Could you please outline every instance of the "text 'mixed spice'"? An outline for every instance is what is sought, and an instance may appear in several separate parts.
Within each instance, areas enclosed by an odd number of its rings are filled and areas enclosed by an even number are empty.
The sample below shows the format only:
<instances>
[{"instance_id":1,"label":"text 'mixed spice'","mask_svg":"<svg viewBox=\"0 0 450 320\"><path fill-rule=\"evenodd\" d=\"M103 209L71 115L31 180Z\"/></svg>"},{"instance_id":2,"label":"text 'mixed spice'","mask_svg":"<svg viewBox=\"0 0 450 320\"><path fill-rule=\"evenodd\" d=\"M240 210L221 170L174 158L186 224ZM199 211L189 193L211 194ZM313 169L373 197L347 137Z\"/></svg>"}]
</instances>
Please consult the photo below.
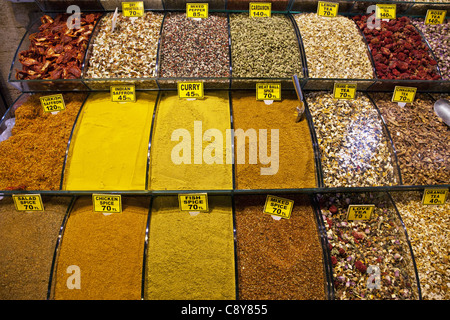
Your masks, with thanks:
<instances>
[{"instance_id":1,"label":"text 'mixed spice'","mask_svg":"<svg viewBox=\"0 0 450 320\"><path fill-rule=\"evenodd\" d=\"M392 20L396 19L396 4L376 4L376 19L387 19Z\"/></svg>"},{"instance_id":2,"label":"text 'mixed spice'","mask_svg":"<svg viewBox=\"0 0 450 320\"><path fill-rule=\"evenodd\" d=\"M44 208L41 196L40 194L31 194L27 195L14 195L12 196L17 211L44 211Z\"/></svg>"},{"instance_id":3,"label":"text 'mixed spice'","mask_svg":"<svg viewBox=\"0 0 450 320\"><path fill-rule=\"evenodd\" d=\"M136 102L136 98L135 87L134 85L127 85L125 86L111 86L110 89L111 96L112 102Z\"/></svg>"},{"instance_id":4,"label":"text 'mixed spice'","mask_svg":"<svg viewBox=\"0 0 450 320\"><path fill-rule=\"evenodd\" d=\"M178 197L179 203L179 207L180 211L199 212L209 212L208 200L208 196L207 193L193 193L191 194L179 194Z\"/></svg>"},{"instance_id":5,"label":"text 'mixed spice'","mask_svg":"<svg viewBox=\"0 0 450 320\"><path fill-rule=\"evenodd\" d=\"M249 16L252 17L271 17L272 4L271 3L259 2L250 2L249 5Z\"/></svg>"},{"instance_id":6,"label":"text 'mixed spice'","mask_svg":"<svg viewBox=\"0 0 450 320\"><path fill-rule=\"evenodd\" d=\"M209 7L208 3L186 3L186 14L187 18L208 18L208 13Z\"/></svg>"},{"instance_id":7,"label":"text 'mixed spice'","mask_svg":"<svg viewBox=\"0 0 450 320\"><path fill-rule=\"evenodd\" d=\"M423 198L422 201L423 205L444 205L448 195L448 189L439 189L434 188L430 189L425 189L423 194Z\"/></svg>"},{"instance_id":8,"label":"text 'mixed spice'","mask_svg":"<svg viewBox=\"0 0 450 320\"><path fill-rule=\"evenodd\" d=\"M294 204L294 201L289 199L282 198L270 195L268 195L266 199L266 200L263 212L274 216L278 216L282 218L289 219L291 215Z\"/></svg>"},{"instance_id":9,"label":"text 'mixed spice'","mask_svg":"<svg viewBox=\"0 0 450 320\"><path fill-rule=\"evenodd\" d=\"M256 100L260 101L267 100L272 100L281 101L281 83L257 83L256 86Z\"/></svg>"},{"instance_id":10,"label":"text 'mixed spice'","mask_svg":"<svg viewBox=\"0 0 450 320\"><path fill-rule=\"evenodd\" d=\"M188 99L203 99L204 97L204 89L203 82L179 82L177 85L179 98Z\"/></svg>"},{"instance_id":11,"label":"text 'mixed spice'","mask_svg":"<svg viewBox=\"0 0 450 320\"><path fill-rule=\"evenodd\" d=\"M392 102L405 103L413 103L416 94L417 88L396 86L394 90L394 93L392 98Z\"/></svg>"},{"instance_id":12,"label":"text 'mixed spice'","mask_svg":"<svg viewBox=\"0 0 450 320\"><path fill-rule=\"evenodd\" d=\"M336 17L338 13L339 7L339 3L336 3L319 1L318 4L317 10L317 14L320 16L327 17Z\"/></svg>"},{"instance_id":13,"label":"text 'mixed spice'","mask_svg":"<svg viewBox=\"0 0 450 320\"><path fill-rule=\"evenodd\" d=\"M428 9L426 15L425 20L425 24L433 25L442 24L444 23L447 11L448 10L438 10Z\"/></svg>"},{"instance_id":14,"label":"text 'mixed spice'","mask_svg":"<svg viewBox=\"0 0 450 320\"><path fill-rule=\"evenodd\" d=\"M144 14L144 6L143 1L140 1L136 2L122 2L122 14L127 17L142 17Z\"/></svg>"},{"instance_id":15,"label":"text 'mixed spice'","mask_svg":"<svg viewBox=\"0 0 450 320\"><path fill-rule=\"evenodd\" d=\"M375 205L349 205L347 213L347 220L370 220L370 219L375 207Z\"/></svg>"},{"instance_id":16,"label":"text 'mixed spice'","mask_svg":"<svg viewBox=\"0 0 450 320\"><path fill-rule=\"evenodd\" d=\"M62 94L56 94L54 95L44 96L40 97L40 101L43 108L44 112L52 112L61 111L65 109L66 108L65 106L64 99Z\"/></svg>"},{"instance_id":17,"label":"text 'mixed spice'","mask_svg":"<svg viewBox=\"0 0 450 320\"><path fill-rule=\"evenodd\" d=\"M122 211L122 200L121 195L96 194L92 194L93 211L95 212L110 213L121 213Z\"/></svg>"},{"instance_id":18,"label":"text 'mixed spice'","mask_svg":"<svg viewBox=\"0 0 450 320\"><path fill-rule=\"evenodd\" d=\"M355 99L356 94L357 84L337 83L335 83L334 86L333 95L335 99L338 99L351 100Z\"/></svg>"}]
</instances>

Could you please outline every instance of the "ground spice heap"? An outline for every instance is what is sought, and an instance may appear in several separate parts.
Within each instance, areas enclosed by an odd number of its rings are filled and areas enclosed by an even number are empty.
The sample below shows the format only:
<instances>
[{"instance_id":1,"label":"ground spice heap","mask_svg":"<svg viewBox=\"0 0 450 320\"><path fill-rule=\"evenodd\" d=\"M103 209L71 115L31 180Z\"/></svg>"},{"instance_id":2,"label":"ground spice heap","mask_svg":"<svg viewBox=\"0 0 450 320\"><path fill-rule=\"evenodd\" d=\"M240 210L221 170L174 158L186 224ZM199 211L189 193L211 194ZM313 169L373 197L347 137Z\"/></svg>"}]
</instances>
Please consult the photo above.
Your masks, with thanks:
<instances>
[{"instance_id":1,"label":"ground spice heap","mask_svg":"<svg viewBox=\"0 0 450 320\"><path fill-rule=\"evenodd\" d=\"M407 229L411 244L419 276L423 300L448 300L450 297L450 254L449 250L450 246L450 240L448 236L450 232L450 202L449 198L444 205L435 206L422 204L423 193L416 191L411 191L407 192L392 192L393 198Z\"/></svg>"},{"instance_id":2,"label":"ground spice heap","mask_svg":"<svg viewBox=\"0 0 450 320\"><path fill-rule=\"evenodd\" d=\"M294 188L313 188L317 186L316 178L315 157L308 123L306 119L296 124L298 100L294 92L282 92L282 101L267 105L262 101L256 101L254 94L242 91L234 91L232 95L233 117L233 124L235 131L235 164L236 188L241 189L271 189ZM264 165L260 156L255 164L250 162L250 152L257 154L262 150L258 145L257 139L261 140L262 129L267 131L267 155L271 157L271 163ZM255 135L253 140L237 138L239 129L250 133L254 131ZM262 175L261 167L277 169L274 174ZM239 163L239 156L245 151L245 163ZM272 140L278 139L277 149L272 150ZM278 130L278 138L272 137L271 129Z\"/></svg>"},{"instance_id":3,"label":"ground spice heap","mask_svg":"<svg viewBox=\"0 0 450 320\"><path fill-rule=\"evenodd\" d=\"M300 77L303 75L301 57L297 38L293 24L287 16L279 14L274 14L270 17L260 19L251 18L248 13L231 13L230 18L231 48L233 77L258 77L281 78L291 78L295 73Z\"/></svg>"},{"instance_id":4,"label":"ground spice heap","mask_svg":"<svg viewBox=\"0 0 450 320\"><path fill-rule=\"evenodd\" d=\"M0 143L0 190L12 189L37 190L59 190L63 165L68 142L74 122L86 96L84 93L63 93L66 109L55 114L44 112L39 97L47 94L32 94L15 112L15 125L12 129L12 136Z\"/></svg>"},{"instance_id":5,"label":"ground spice heap","mask_svg":"<svg viewBox=\"0 0 450 320\"><path fill-rule=\"evenodd\" d=\"M207 18L196 20L186 17L186 13L174 12L168 12L164 21L160 50L160 77L229 77L230 73L230 64L228 32L228 24L226 15L221 13L209 14Z\"/></svg>"},{"instance_id":6,"label":"ground spice heap","mask_svg":"<svg viewBox=\"0 0 450 320\"><path fill-rule=\"evenodd\" d=\"M354 187L388 185L399 184L398 172L394 158L393 149L380 117L375 107L365 95L357 93L355 100L340 100L334 99L332 93L320 92L306 93L306 100L312 116L320 150L324 184L328 187Z\"/></svg>"},{"instance_id":7,"label":"ground spice heap","mask_svg":"<svg viewBox=\"0 0 450 320\"><path fill-rule=\"evenodd\" d=\"M434 101L427 94L417 94L413 103L409 103L405 106L401 107L396 103L391 102L392 95L385 93L377 93L372 95L375 103L380 110L385 121L393 141L397 154L403 185L423 185L446 184L450 181L450 147L448 141L450 141L450 132L447 125L433 112Z\"/></svg>"},{"instance_id":8,"label":"ground spice heap","mask_svg":"<svg viewBox=\"0 0 450 320\"><path fill-rule=\"evenodd\" d=\"M145 235L150 202L148 197L130 197L122 197L122 212L108 215L93 211L92 197L82 197L77 199L66 223L58 257L55 277L54 300L139 300L141 296L142 272ZM79 267L79 283L76 278L77 273L72 270L73 266ZM69 287L80 283L80 287Z\"/></svg>"},{"instance_id":9,"label":"ground spice heap","mask_svg":"<svg viewBox=\"0 0 450 320\"><path fill-rule=\"evenodd\" d=\"M309 76L315 78L341 78L364 79L372 79L374 76L373 67L370 58L367 46L357 26L353 20L347 17L338 15L332 18L320 16L315 13L306 13L294 15L300 31L306 55Z\"/></svg>"},{"instance_id":10,"label":"ground spice heap","mask_svg":"<svg viewBox=\"0 0 450 320\"><path fill-rule=\"evenodd\" d=\"M210 211L191 215L189 212L180 212L177 196L164 196L153 198L149 232L145 274L145 292L144 299L151 300L231 300L236 299L233 222L231 197L213 196L208 197Z\"/></svg>"},{"instance_id":11,"label":"ground spice heap","mask_svg":"<svg viewBox=\"0 0 450 320\"><path fill-rule=\"evenodd\" d=\"M59 232L70 202L71 197L52 197L42 196L45 211L23 212L16 211L14 203L11 197L3 198L0 202L0 240L1 244L0 249L0 300L46 300L55 248Z\"/></svg>"},{"instance_id":12,"label":"ground spice heap","mask_svg":"<svg viewBox=\"0 0 450 320\"><path fill-rule=\"evenodd\" d=\"M294 200L294 205L290 219L275 220L269 214L263 213L266 196L258 195L251 196L235 196L235 209L239 290L239 298L243 300L310 300L325 299L326 295L322 253L322 249L313 210L308 195L289 195L280 197Z\"/></svg>"},{"instance_id":13,"label":"ground spice heap","mask_svg":"<svg viewBox=\"0 0 450 320\"><path fill-rule=\"evenodd\" d=\"M436 68L437 62L433 57L429 48L418 31L414 26L409 18L405 16L387 21L378 21L381 25L380 28L374 28L367 22L368 16L362 16L358 15L353 17L356 22L364 34L370 47L378 77L382 79L399 79L422 80L437 80L441 78Z\"/></svg>"},{"instance_id":14,"label":"ground spice heap","mask_svg":"<svg viewBox=\"0 0 450 320\"><path fill-rule=\"evenodd\" d=\"M417 283L411 253L407 241L405 231L396 211L386 193L359 193L351 194L339 193L318 195L321 210L327 233L329 253L331 257L335 295L335 299L340 300L412 300L419 299ZM347 212L349 204L374 204L375 208L369 220L347 220ZM380 273L370 273L378 268Z\"/></svg>"}]
</instances>

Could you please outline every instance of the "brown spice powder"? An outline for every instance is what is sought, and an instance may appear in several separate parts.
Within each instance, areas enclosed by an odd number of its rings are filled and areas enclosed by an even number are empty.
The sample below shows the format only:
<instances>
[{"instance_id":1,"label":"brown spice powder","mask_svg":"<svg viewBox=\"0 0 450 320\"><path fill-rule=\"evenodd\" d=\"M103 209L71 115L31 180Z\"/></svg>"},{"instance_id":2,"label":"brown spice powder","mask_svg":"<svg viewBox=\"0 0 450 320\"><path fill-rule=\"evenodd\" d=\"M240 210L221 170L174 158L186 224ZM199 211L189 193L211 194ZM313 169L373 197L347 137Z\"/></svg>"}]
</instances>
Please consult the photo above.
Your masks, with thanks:
<instances>
[{"instance_id":1,"label":"brown spice powder","mask_svg":"<svg viewBox=\"0 0 450 320\"><path fill-rule=\"evenodd\" d=\"M239 298L243 300L318 300L325 299L325 281L323 263L322 250L313 210L307 195L296 194L279 197L287 198L295 201L293 210L290 219L275 220L268 214L263 213L266 196L261 195L243 196L235 196L235 204L239 285Z\"/></svg>"}]
</instances>

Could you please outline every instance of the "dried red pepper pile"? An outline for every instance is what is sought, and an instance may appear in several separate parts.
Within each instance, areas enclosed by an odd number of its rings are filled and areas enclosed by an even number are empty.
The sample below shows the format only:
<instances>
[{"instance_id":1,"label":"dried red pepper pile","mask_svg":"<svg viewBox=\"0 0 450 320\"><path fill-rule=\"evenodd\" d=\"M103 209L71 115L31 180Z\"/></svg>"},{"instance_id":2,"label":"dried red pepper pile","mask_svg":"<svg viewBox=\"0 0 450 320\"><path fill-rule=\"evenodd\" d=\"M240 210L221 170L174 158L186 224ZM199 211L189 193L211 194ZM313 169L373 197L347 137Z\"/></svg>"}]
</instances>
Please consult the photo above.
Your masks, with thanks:
<instances>
[{"instance_id":1,"label":"dried red pepper pile","mask_svg":"<svg viewBox=\"0 0 450 320\"><path fill-rule=\"evenodd\" d=\"M100 13L92 13L90 14L81 14L80 21L80 28L77 29L68 27L67 22L68 15L64 14L60 14L54 19L47 15L41 16L41 24L39 27L39 32L34 33L29 36L30 44L29 49L19 52L19 61L22 65L22 70L16 70L16 79L22 80L43 79L73 79L81 77L81 66L83 62L85 51L87 47L89 38L92 32L96 22L101 15Z\"/></svg>"},{"instance_id":2,"label":"dried red pepper pile","mask_svg":"<svg viewBox=\"0 0 450 320\"><path fill-rule=\"evenodd\" d=\"M387 21L380 21L381 27L377 28L369 27L367 22L369 15L358 15L353 18L363 32L371 50L376 70L378 77L382 79L411 80L437 80L441 78L436 68L437 62L433 57L427 45L418 31L407 16Z\"/></svg>"}]
</instances>

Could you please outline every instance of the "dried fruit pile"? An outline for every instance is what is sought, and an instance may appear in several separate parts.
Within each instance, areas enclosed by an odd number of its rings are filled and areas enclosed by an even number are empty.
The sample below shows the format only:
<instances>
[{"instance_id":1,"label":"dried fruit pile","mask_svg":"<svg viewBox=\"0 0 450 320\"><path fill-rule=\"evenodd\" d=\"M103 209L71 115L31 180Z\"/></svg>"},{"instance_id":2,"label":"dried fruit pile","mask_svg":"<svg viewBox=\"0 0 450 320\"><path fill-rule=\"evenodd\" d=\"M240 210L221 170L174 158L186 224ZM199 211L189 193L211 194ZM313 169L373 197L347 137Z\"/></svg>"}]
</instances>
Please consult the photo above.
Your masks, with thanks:
<instances>
[{"instance_id":1,"label":"dried fruit pile","mask_svg":"<svg viewBox=\"0 0 450 320\"><path fill-rule=\"evenodd\" d=\"M380 28L373 28L368 21L368 15L363 16L358 15L353 18L361 29L365 36L370 47L378 77L382 79L423 80L437 80L441 78L436 68L437 62L433 57L427 45L418 31L407 16L387 21L378 21L381 25Z\"/></svg>"},{"instance_id":2,"label":"dried fruit pile","mask_svg":"<svg viewBox=\"0 0 450 320\"><path fill-rule=\"evenodd\" d=\"M16 70L16 78L20 80L45 79L75 79L81 77L81 67L90 36L97 20L102 15L99 13L92 13L90 14L81 14L80 25L79 29L68 27L67 19L70 15L62 14L58 15L53 19L47 15L41 16L41 24L39 27L39 32L34 33L29 36L30 46L28 50L21 51L19 54L19 61L22 65L22 70Z\"/></svg>"}]
</instances>

